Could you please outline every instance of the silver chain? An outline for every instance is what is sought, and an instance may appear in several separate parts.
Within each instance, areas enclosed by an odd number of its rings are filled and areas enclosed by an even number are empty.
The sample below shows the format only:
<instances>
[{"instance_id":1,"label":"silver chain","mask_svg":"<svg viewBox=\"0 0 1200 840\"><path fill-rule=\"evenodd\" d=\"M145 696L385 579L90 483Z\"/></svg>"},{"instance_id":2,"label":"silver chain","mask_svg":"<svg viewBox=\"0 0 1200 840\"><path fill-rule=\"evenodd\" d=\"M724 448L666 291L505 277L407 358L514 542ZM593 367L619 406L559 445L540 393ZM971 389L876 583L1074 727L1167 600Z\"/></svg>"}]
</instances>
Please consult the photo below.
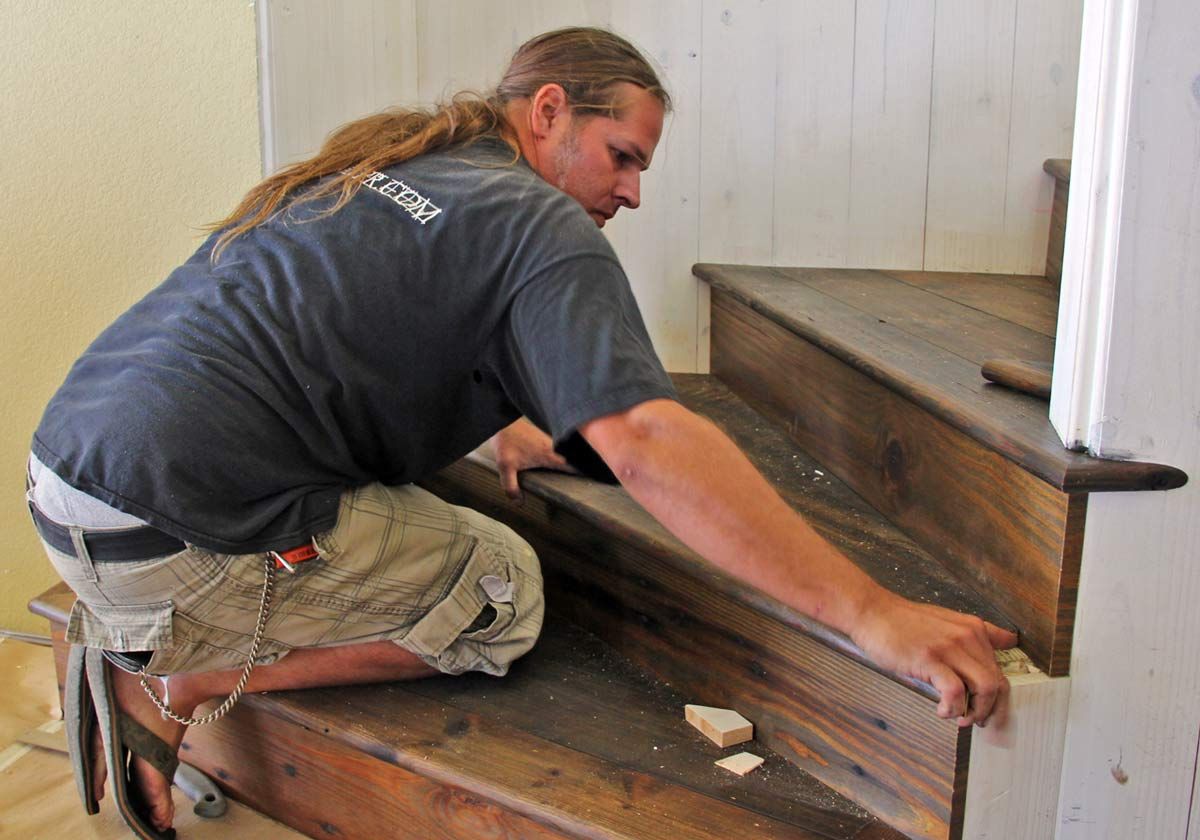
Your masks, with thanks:
<instances>
[{"instance_id":1,"label":"silver chain","mask_svg":"<svg viewBox=\"0 0 1200 840\"><path fill-rule=\"evenodd\" d=\"M264 635L270 604L274 580L275 565L272 553L264 554L264 580L257 624L247 660L238 683L223 703L211 712L200 718L191 718L178 715L159 696L149 682L144 665L140 675L140 684L165 719L173 720L186 726L197 726L215 722L224 716L236 704L243 692L254 666L260 644Z\"/></svg>"}]
</instances>

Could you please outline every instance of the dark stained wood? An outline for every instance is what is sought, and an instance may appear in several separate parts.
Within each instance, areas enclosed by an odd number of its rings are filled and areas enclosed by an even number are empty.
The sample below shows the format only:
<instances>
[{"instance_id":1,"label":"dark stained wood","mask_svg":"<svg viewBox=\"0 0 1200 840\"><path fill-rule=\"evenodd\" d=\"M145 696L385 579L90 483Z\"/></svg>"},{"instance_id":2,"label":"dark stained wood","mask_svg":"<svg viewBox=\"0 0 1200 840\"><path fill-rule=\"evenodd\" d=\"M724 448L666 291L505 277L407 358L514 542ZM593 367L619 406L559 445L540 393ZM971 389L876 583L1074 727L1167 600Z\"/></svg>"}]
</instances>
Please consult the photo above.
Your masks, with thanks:
<instances>
[{"instance_id":1,"label":"dark stained wood","mask_svg":"<svg viewBox=\"0 0 1200 840\"><path fill-rule=\"evenodd\" d=\"M613 649L555 614L550 614L536 649L515 665L502 681L480 673L408 683L402 689L475 715L490 716L549 741L642 772L720 800L731 801L774 820L813 830L831 838L849 838L873 820L863 809L839 795L758 742L722 749L708 741L683 719L683 706L694 699L649 678ZM767 760L761 771L743 779L714 766L714 760L749 749Z\"/></svg>"},{"instance_id":2,"label":"dark stained wood","mask_svg":"<svg viewBox=\"0 0 1200 840\"><path fill-rule=\"evenodd\" d=\"M413 840L472 840L482 837L522 840L556 840L587 835L557 830L489 801L464 788L436 781L354 748L311 727L286 721L271 713L270 707L243 702L217 724L189 729L180 757L212 777L230 796L313 838L409 838Z\"/></svg>"},{"instance_id":3,"label":"dark stained wood","mask_svg":"<svg viewBox=\"0 0 1200 840\"><path fill-rule=\"evenodd\" d=\"M712 304L713 372L761 411L774 418L808 452L972 586L1019 628L1023 648L1039 666L1057 675L1066 672L1072 626L1060 624L1060 571L1067 524L1068 496L879 383L721 292L714 292Z\"/></svg>"},{"instance_id":4,"label":"dark stained wood","mask_svg":"<svg viewBox=\"0 0 1200 840\"><path fill-rule=\"evenodd\" d=\"M543 563L549 606L599 635L620 651L699 704L735 707L755 723L757 741L784 755L834 789L862 805L886 823L914 837L948 837L959 729L934 715L934 701L924 694L875 672L845 655L847 650L801 628L802 619L785 620L788 610L764 597L738 591L727 576L692 555L628 499L624 491L562 474L526 474L524 505L512 505L500 490L497 477L488 464L461 460L426 484L435 494L507 522L532 543Z\"/></svg>"},{"instance_id":5,"label":"dark stained wood","mask_svg":"<svg viewBox=\"0 0 1200 840\"><path fill-rule=\"evenodd\" d=\"M730 836L812 838L900 837L861 809L758 743L749 746L768 761L755 775L743 779L713 766L713 760L748 747L718 749L683 721L682 706L691 700L648 678L597 639L566 622L550 618L538 646L500 680L478 673L409 683L250 696L217 726L190 729L181 756L214 777L231 795L311 836L486 837L638 837L629 820L655 835L715 839ZM64 624L71 596L50 592L35 600L39 613L52 617L56 657L65 661ZM617 819L605 811L605 799L619 783L624 796ZM679 815L688 809L704 818L705 834ZM488 770L475 773L471 761L487 762ZM474 729L470 743L456 742Z\"/></svg>"},{"instance_id":6,"label":"dark stained wood","mask_svg":"<svg viewBox=\"0 0 1200 840\"><path fill-rule=\"evenodd\" d=\"M1056 289L1061 285L1062 265L1065 246L1065 235L1071 164L1070 160L1058 159L1050 159L1045 162L1044 170L1056 178L1054 191L1047 248L1046 268L1045 272L1047 277L1054 285Z\"/></svg>"},{"instance_id":7,"label":"dark stained wood","mask_svg":"<svg viewBox=\"0 0 1200 840\"><path fill-rule=\"evenodd\" d=\"M881 318L856 309L795 279L785 270L768 267L698 264L693 270L717 291L741 303L784 330L817 347L1059 489L1072 491L1159 490L1183 486L1188 476L1174 467L1140 462L1102 460L1065 450L1050 424L1044 402L1025 395L985 385L977 364L914 336Z\"/></svg>"},{"instance_id":8,"label":"dark stained wood","mask_svg":"<svg viewBox=\"0 0 1200 840\"><path fill-rule=\"evenodd\" d=\"M1021 326L1052 339L1056 337L1058 302L1058 294L1055 285L1042 276L888 270L883 273L915 287Z\"/></svg>"},{"instance_id":9,"label":"dark stained wood","mask_svg":"<svg viewBox=\"0 0 1200 840\"><path fill-rule=\"evenodd\" d=\"M1051 395L1052 373L1053 366L1051 362L1034 362L1016 359L989 359L983 363L981 370L983 377L989 381L1036 397L1043 400L1049 400Z\"/></svg>"},{"instance_id":10,"label":"dark stained wood","mask_svg":"<svg viewBox=\"0 0 1200 840\"><path fill-rule=\"evenodd\" d=\"M1057 181L1069 183L1071 174L1071 159L1047 159L1043 165L1043 170L1054 177Z\"/></svg>"},{"instance_id":11,"label":"dark stained wood","mask_svg":"<svg viewBox=\"0 0 1200 840\"><path fill-rule=\"evenodd\" d=\"M998 355L1038 359L1052 359L1054 338L901 280L882 271L845 269L799 268L774 268L776 276L808 287L915 338L955 355L977 366L987 358Z\"/></svg>"}]
</instances>

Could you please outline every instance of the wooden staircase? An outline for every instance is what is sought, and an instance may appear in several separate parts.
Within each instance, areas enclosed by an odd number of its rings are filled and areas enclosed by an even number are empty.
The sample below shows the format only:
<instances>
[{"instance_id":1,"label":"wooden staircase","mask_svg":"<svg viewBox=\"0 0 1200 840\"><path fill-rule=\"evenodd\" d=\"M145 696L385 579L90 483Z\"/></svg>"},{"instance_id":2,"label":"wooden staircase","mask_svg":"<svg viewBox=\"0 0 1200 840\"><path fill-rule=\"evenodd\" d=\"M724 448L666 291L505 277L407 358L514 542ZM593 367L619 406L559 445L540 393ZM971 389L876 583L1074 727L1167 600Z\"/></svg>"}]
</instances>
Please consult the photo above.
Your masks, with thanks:
<instances>
[{"instance_id":1,"label":"wooden staircase","mask_svg":"<svg viewBox=\"0 0 1200 840\"><path fill-rule=\"evenodd\" d=\"M556 473L526 473L523 506L503 496L492 463L473 455L425 482L430 491L509 523L537 549L544 567L550 616L539 646L502 681L478 675L408 684L250 696L220 725L188 732L184 757L213 774L230 793L311 836L681 838L959 838L963 833L973 732L937 718L932 687L879 669L845 637L722 574L664 530L620 488ZM1052 357L1057 295L1053 281L1039 277L701 265L694 271L712 287L712 374L675 377L682 402L724 428L793 507L878 582L908 597L980 615L1022 634L1015 669L1067 673L1084 520L1090 492L1169 489L1187 480L1180 471L1161 465L1103 461L1063 450L1039 399L983 381L979 366L997 356L1045 363ZM683 722L683 703L734 707L755 723L755 742L721 751ZM768 759L760 770L742 779L712 766L713 759L747 748ZM34 604L52 620L59 653L70 593L58 592Z\"/></svg>"}]
</instances>

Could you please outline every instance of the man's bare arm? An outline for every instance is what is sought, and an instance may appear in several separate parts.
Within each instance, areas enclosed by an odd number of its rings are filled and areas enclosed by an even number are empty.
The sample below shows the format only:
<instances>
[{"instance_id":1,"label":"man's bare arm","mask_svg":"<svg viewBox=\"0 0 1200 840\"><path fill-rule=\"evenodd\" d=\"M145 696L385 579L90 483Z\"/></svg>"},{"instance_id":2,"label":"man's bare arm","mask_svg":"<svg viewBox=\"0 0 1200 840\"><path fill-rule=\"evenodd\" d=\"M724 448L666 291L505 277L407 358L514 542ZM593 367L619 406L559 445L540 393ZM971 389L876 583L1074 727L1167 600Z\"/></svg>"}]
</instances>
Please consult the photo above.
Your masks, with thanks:
<instances>
[{"instance_id":1,"label":"man's bare arm","mask_svg":"<svg viewBox=\"0 0 1200 840\"><path fill-rule=\"evenodd\" d=\"M1008 684L994 661L993 648L1016 645L1015 635L976 618L932 606L913 603L882 588L821 537L786 504L733 443L714 425L671 400L652 400L627 411L592 420L579 431L607 463L630 494L675 535L710 562L790 606L847 634L879 665L927 681L940 692L939 716L959 718L960 724L985 723L992 714L1002 721L1007 709Z\"/></svg>"}]
</instances>

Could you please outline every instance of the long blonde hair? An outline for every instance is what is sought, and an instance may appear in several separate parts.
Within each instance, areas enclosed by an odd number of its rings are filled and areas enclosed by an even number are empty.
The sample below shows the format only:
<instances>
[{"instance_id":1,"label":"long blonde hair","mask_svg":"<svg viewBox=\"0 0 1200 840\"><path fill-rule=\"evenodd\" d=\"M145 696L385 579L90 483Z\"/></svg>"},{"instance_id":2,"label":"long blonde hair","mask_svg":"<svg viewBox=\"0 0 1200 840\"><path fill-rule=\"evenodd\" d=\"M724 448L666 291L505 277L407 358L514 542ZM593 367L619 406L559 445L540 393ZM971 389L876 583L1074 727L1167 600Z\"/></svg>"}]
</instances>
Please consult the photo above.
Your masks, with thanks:
<instances>
[{"instance_id":1,"label":"long blonde hair","mask_svg":"<svg viewBox=\"0 0 1200 840\"><path fill-rule=\"evenodd\" d=\"M228 216L208 227L213 230L224 229L211 255L214 262L234 239L275 215L297 189L318 179L335 175L297 201L309 202L338 193L337 201L318 215L334 214L352 198L365 178L374 172L442 147L466 143L484 136L497 136L513 149L515 163L520 153L515 133L504 115L511 101L532 97L546 83L562 85L572 110L617 116L614 87L621 83L632 83L655 95L668 112L672 101L647 60L632 44L614 33L602 29L574 27L545 33L526 42L517 50L497 88L488 95L461 93L427 111L395 108L348 123L332 133L315 156L283 168L254 187Z\"/></svg>"}]
</instances>

